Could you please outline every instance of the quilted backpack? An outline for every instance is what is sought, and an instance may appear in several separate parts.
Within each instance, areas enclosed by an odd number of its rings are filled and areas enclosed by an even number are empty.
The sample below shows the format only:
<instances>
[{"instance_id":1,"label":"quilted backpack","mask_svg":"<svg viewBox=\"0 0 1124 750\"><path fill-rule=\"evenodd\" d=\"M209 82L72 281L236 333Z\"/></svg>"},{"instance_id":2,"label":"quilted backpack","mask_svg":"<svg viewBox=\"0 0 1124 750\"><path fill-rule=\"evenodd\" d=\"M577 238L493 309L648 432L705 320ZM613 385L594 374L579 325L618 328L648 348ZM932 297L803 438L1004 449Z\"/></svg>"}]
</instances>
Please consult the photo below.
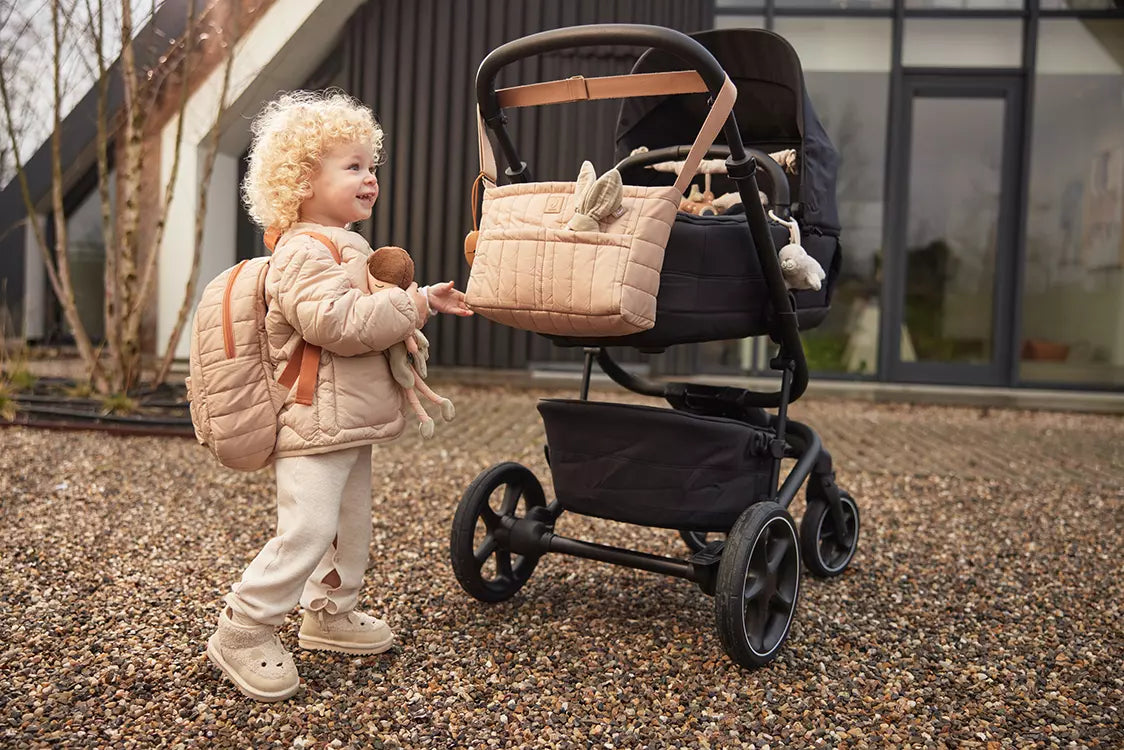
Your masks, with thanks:
<instances>
[{"instance_id":1,"label":"quilted backpack","mask_svg":"<svg viewBox=\"0 0 1124 750\"><path fill-rule=\"evenodd\" d=\"M320 347L301 341L280 376L275 381L265 332L266 303L264 290L270 257L257 257L243 261L223 272L204 287L195 312L191 332L189 374L186 381L190 412L197 441L208 447L222 465L238 470L254 471L272 463L278 428L278 415L291 388L297 383L296 402L311 405L319 365ZM324 243L337 263L343 262L337 248L326 236L313 232L303 232ZM266 233L265 244L271 252L280 234L272 229Z\"/></svg>"}]
</instances>

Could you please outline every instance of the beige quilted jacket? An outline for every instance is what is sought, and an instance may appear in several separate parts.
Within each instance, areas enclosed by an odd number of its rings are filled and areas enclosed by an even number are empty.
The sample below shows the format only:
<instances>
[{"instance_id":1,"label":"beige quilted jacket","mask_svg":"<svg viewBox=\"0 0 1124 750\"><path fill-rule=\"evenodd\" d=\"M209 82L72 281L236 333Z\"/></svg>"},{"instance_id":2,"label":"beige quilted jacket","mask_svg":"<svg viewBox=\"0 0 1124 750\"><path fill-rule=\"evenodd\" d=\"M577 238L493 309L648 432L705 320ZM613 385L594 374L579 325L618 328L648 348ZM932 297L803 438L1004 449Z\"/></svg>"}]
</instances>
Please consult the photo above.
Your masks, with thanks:
<instances>
[{"instance_id":1,"label":"beige quilted jacket","mask_svg":"<svg viewBox=\"0 0 1124 750\"><path fill-rule=\"evenodd\" d=\"M317 384L311 406L295 404L295 388L290 392L280 413L276 457L319 453L394 439L405 428L400 389L392 378L383 350L402 340L417 326L417 312L409 295L399 288L369 295L366 261L372 250L362 236L344 229L298 222L277 241L264 287L267 305L266 326L271 361L275 363L275 377L279 376L301 339L322 347ZM344 261L338 266L325 246L313 237L296 234L302 230L319 232L334 241Z\"/></svg>"}]
</instances>

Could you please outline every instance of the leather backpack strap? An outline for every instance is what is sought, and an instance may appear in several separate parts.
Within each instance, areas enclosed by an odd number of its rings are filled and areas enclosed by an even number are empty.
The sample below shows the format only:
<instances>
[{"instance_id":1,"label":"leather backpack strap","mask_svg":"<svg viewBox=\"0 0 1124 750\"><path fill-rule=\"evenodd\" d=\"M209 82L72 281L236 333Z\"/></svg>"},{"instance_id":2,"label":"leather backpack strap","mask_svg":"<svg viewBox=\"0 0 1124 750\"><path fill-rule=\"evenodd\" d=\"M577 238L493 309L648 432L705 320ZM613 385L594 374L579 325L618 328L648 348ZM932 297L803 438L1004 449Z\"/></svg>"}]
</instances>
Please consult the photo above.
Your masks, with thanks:
<instances>
[{"instance_id":1,"label":"leather backpack strap","mask_svg":"<svg viewBox=\"0 0 1124 750\"><path fill-rule=\"evenodd\" d=\"M300 358L300 373L297 384L296 403L304 405L311 405L315 390L320 359L321 347L303 341L304 346ZM298 353L294 351L294 358Z\"/></svg>"},{"instance_id":2,"label":"leather backpack strap","mask_svg":"<svg viewBox=\"0 0 1124 750\"><path fill-rule=\"evenodd\" d=\"M309 236L317 240L327 247L336 263L342 264L342 257L336 245L326 235L313 231L302 231L293 236L304 235Z\"/></svg>"},{"instance_id":3,"label":"leather backpack strap","mask_svg":"<svg viewBox=\"0 0 1124 750\"><path fill-rule=\"evenodd\" d=\"M311 405L315 390L321 352L322 348L301 339L278 379L279 384L290 390L295 382L297 386L295 402L304 405ZM297 234L310 236L325 245L337 264L342 264L342 257L336 245L326 235L312 231L302 231ZM281 233L272 228L266 231L265 241L267 248L272 252Z\"/></svg>"},{"instance_id":4,"label":"leather backpack strap","mask_svg":"<svg viewBox=\"0 0 1124 750\"><path fill-rule=\"evenodd\" d=\"M239 274L248 261L244 260L235 266L229 275L224 289L221 313L221 318L225 355L229 360L235 356L233 324L231 316L231 299L234 283Z\"/></svg>"},{"instance_id":5,"label":"leather backpack strap","mask_svg":"<svg viewBox=\"0 0 1124 750\"><path fill-rule=\"evenodd\" d=\"M287 389L291 389L293 385L297 380L300 370L303 352L306 342L302 339L298 343L294 351L278 379L279 384Z\"/></svg>"}]
</instances>

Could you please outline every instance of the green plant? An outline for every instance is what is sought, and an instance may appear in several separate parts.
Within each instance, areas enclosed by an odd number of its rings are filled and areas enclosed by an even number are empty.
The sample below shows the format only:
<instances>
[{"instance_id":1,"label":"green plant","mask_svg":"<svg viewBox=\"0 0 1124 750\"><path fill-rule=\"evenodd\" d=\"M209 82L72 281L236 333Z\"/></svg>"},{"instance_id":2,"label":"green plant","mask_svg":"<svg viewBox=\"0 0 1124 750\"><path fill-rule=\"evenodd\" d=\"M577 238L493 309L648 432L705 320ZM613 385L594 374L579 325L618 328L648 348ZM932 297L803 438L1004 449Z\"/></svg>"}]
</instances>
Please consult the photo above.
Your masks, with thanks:
<instances>
[{"instance_id":1,"label":"green plant","mask_svg":"<svg viewBox=\"0 0 1124 750\"><path fill-rule=\"evenodd\" d=\"M18 405L7 382L0 379L0 417L6 421L13 422L18 411Z\"/></svg>"},{"instance_id":2,"label":"green plant","mask_svg":"<svg viewBox=\"0 0 1124 750\"><path fill-rule=\"evenodd\" d=\"M101 404L103 415L128 415L136 413L138 409L138 402L124 393L112 393L101 398Z\"/></svg>"},{"instance_id":3,"label":"green plant","mask_svg":"<svg viewBox=\"0 0 1124 750\"><path fill-rule=\"evenodd\" d=\"M73 385L66 387L64 390L65 395L71 398L84 399L88 399L92 397L94 393L94 389L92 385L88 380L84 382L78 382Z\"/></svg>"},{"instance_id":4,"label":"green plant","mask_svg":"<svg viewBox=\"0 0 1124 750\"><path fill-rule=\"evenodd\" d=\"M810 370L820 372L846 372L845 358L846 340L842 336L817 332L803 334L802 338L804 346L806 359Z\"/></svg>"},{"instance_id":5,"label":"green plant","mask_svg":"<svg viewBox=\"0 0 1124 750\"><path fill-rule=\"evenodd\" d=\"M32 389L38 381L38 377L33 374L23 365L22 361L18 361L14 370L7 374L6 378L11 388L15 391L24 391Z\"/></svg>"}]
</instances>

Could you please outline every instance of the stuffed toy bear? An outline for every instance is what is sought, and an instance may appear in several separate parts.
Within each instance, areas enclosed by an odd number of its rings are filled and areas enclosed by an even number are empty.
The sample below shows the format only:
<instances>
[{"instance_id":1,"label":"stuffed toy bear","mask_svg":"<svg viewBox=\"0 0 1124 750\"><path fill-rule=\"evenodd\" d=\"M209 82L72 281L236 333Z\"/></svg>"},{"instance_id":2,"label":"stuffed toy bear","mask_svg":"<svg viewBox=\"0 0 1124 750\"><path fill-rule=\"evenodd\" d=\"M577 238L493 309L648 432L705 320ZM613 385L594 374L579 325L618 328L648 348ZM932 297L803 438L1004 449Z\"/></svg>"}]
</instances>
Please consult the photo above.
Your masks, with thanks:
<instances>
[{"instance_id":1,"label":"stuffed toy bear","mask_svg":"<svg viewBox=\"0 0 1124 750\"><path fill-rule=\"evenodd\" d=\"M404 341L394 344L386 353L393 376L401 388L419 420L419 430L423 438L431 438L434 434L434 421L421 405L418 393L433 403L439 405L444 421L451 421L456 413L451 401L433 392L422 379L427 376L428 341L418 329ZM395 287L406 289L414 282L414 264L408 253L404 249L394 246L384 246L375 250L368 258L368 280L370 292L374 293Z\"/></svg>"},{"instance_id":2,"label":"stuffed toy bear","mask_svg":"<svg viewBox=\"0 0 1124 750\"><path fill-rule=\"evenodd\" d=\"M784 280L787 288L802 290L810 289L819 290L827 274L817 261L807 253L801 245L800 231L796 221L780 219L771 209L768 217L789 228L790 242L779 251L778 255Z\"/></svg>"}]
</instances>

